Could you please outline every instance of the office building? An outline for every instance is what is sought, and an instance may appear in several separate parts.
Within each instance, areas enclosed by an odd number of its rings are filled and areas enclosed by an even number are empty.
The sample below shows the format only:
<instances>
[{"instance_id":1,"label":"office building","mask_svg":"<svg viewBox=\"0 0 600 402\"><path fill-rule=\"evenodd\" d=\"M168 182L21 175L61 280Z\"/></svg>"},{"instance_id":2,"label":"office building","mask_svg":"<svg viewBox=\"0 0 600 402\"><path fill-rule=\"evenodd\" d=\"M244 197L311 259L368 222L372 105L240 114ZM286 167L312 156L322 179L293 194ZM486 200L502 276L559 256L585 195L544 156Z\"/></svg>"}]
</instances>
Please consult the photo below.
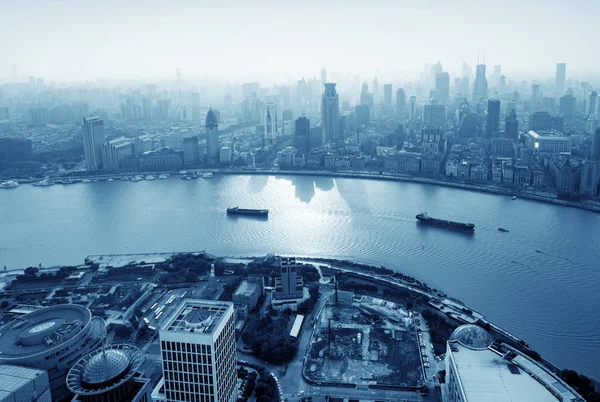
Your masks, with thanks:
<instances>
[{"instance_id":1,"label":"office building","mask_svg":"<svg viewBox=\"0 0 600 402\"><path fill-rule=\"evenodd\" d=\"M488 84L486 76L486 64L479 64L476 68L476 76L473 85L472 105L478 104L481 99L487 99L488 88Z\"/></svg>"},{"instance_id":2,"label":"office building","mask_svg":"<svg viewBox=\"0 0 600 402\"><path fill-rule=\"evenodd\" d=\"M435 88L435 99L444 104L448 103L449 99L450 83L450 78L448 72L443 72L436 75Z\"/></svg>"},{"instance_id":3,"label":"office building","mask_svg":"<svg viewBox=\"0 0 600 402\"><path fill-rule=\"evenodd\" d=\"M69 395L66 383L66 378L69 368L85 354L99 346L101 340L100 336L102 332L101 324L97 319L92 320L91 312L87 308L77 305L56 305L31 312L8 323L0 329L0 365L6 364L24 366L47 371L51 395L53 401L61 400Z\"/></svg>"},{"instance_id":4,"label":"office building","mask_svg":"<svg viewBox=\"0 0 600 402\"><path fill-rule=\"evenodd\" d=\"M574 390L539 363L511 347L503 344L495 345L493 338L483 329L471 323L456 328L447 342L446 359L446 374L444 402L476 402L499 401L524 402L537 401L541 402L578 401L584 400Z\"/></svg>"},{"instance_id":5,"label":"office building","mask_svg":"<svg viewBox=\"0 0 600 402\"><path fill-rule=\"evenodd\" d=\"M430 103L424 106L423 115L423 126L444 126L446 121L446 106L437 102L433 100Z\"/></svg>"},{"instance_id":6,"label":"office building","mask_svg":"<svg viewBox=\"0 0 600 402\"><path fill-rule=\"evenodd\" d=\"M366 82L362 84L362 87L360 97L360 104L369 106L370 108L372 107L374 102L373 99L373 94L370 94L369 91L368 86L368 82L367 84Z\"/></svg>"},{"instance_id":7,"label":"office building","mask_svg":"<svg viewBox=\"0 0 600 402\"><path fill-rule=\"evenodd\" d=\"M102 154L103 168L106 170L117 170L121 168L120 161L132 155L133 155L134 147L130 139L123 137L121 137L116 139L104 142L102 145Z\"/></svg>"},{"instance_id":8,"label":"office building","mask_svg":"<svg viewBox=\"0 0 600 402\"><path fill-rule=\"evenodd\" d=\"M94 171L102 168L103 163L102 158L102 145L105 139L105 134L103 120L98 117L85 117L83 120L83 138L85 158L85 165L87 170Z\"/></svg>"},{"instance_id":9,"label":"office building","mask_svg":"<svg viewBox=\"0 0 600 402\"><path fill-rule=\"evenodd\" d=\"M184 139L182 141L183 158L183 162L186 166L197 164L200 158L198 136L193 135L182 138Z\"/></svg>"},{"instance_id":10,"label":"office building","mask_svg":"<svg viewBox=\"0 0 600 402\"><path fill-rule=\"evenodd\" d=\"M562 97L565 91L566 71L566 63L556 63L555 88L555 97Z\"/></svg>"},{"instance_id":11,"label":"office building","mask_svg":"<svg viewBox=\"0 0 600 402\"><path fill-rule=\"evenodd\" d=\"M370 109L368 105L356 105L354 111L354 119L356 128L369 125L370 121Z\"/></svg>"},{"instance_id":12,"label":"office building","mask_svg":"<svg viewBox=\"0 0 600 402\"><path fill-rule=\"evenodd\" d=\"M205 128L207 139L207 158L209 163L213 163L217 162L220 150L219 136L218 121L214 112L211 107L206 115L205 124Z\"/></svg>"},{"instance_id":13,"label":"office building","mask_svg":"<svg viewBox=\"0 0 600 402\"><path fill-rule=\"evenodd\" d=\"M527 149L533 152L545 154L560 154L562 153L571 154L571 137L562 135L562 134L552 131L544 131L539 133L533 130L531 130L525 134L525 144Z\"/></svg>"},{"instance_id":14,"label":"office building","mask_svg":"<svg viewBox=\"0 0 600 402\"><path fill-rule=\"evenodd\" d=\"M135 138L133 142L133 150L135 155L140 155L146 152L151 151L152 151L152 139L146 134Z\"/></svg>"},{"instance_id":15,"label":"office building","mask_svg":"<svg viewBox=\"0 0 600 402\"><path fill-rule=\"evenodd\" d=\"M35 369L13 365L0 365L0 401L5 402L52 402L49 385L48 374L45 370Z\"/></svg>"},{"instance_id":16,"label":"office building","mask_svg":"<svg viewBox=\"0 0 600 402\"><path fill-rule=\"evenodd\" d=\"M592 138L592 142L591 157L594 160L600 160L600 128L597 128Z\"/></svg>"},{"instance_id":17,"label":"office building","mask_svg":"<svg viewBox=\"0 0 600 402\"><path fill-rule=\"evenodd\" d=\"M219 155L219 163L224 166L228 166L231 165L233 156L233 151L231 147L232 146L227 145L220 148Z\"/></svg>"},{"instance_id":18,"label":"office building","mask_svg":"<svg viewBox=\"0 0 600 402\"><path fill-rule=\"evenodd\" d=\"M507 116L505 118L505 137L514 140L518 139L518 121L516 113L514 109L511 109Z\"/></svg>"},{"instance_id":19,"label":"office building","mask_svg":"<svg viewBox=\"0 0 600 402\"><path fill-rule=\"evenodd\" d=\"M325 67L322 67L320 74L321 78L321 84L325 84L327 81L327 71Z\"/></svg>"},{"instance_id":20,"label":"office building","mask_svg":"<svg viewBox=\"0 0 600 402\"><path fill-rule=\"evenodd\" d=\"M116 402L120 401L137 402L151 402L150 380L141 376L138 371L143 360L142 352L136 347L128 344L118 344L98 348L82 358L72 366L67 377L67 387L75 396L71 402Z\"/></svg>"},{"instance_id":21,"label":"office building","mask_svg":"<svg viewBox=\"0 0 600 402\"><path fill-rule=\"evenodd\" d=\"M31 126L36 127L46 126L49 121L49 116L48 109L44 108L32 108L28 110L29 119Z\"/></svg>"},{"instance_id":22,"label":"office building","mask_svg":"<svg viewBox=\"0 0 600 402\"><path fill-rule=\"evenodd\" d=\"M264 136L265 140L269 143L273 143L277 136L277 114L276 107L273 103L269 103L263 110L262 114L263 118Z\"/></svg>"},{"instance_id":23,"label":"office building","mask_svg":"<svg viewBox=\"0 0 600 402\"><path fill-rule=\"evenodd\" d=\"M489 138L497 137L498 136L500 117L500 101L496 99L489 99L487 107L486 132L486 137Z\"/></svg>"},{"instance_id":24,"label":"office building","mask_svg":"<svg viewBox=\"0 0 600 402\"><path fill-rule=\"evenodd\" d=\"M600 195L600 164L596 161L586 160L582 163L581 172L580 193L586 195L594 197Z\"/></svg>"},{"instance_id":25,"label":"office building","mask_svg":"<svg viewBox=\"0 0 600 402\"><path fill-rule=\"evenodd\" d=\"M250 83L243 83L242 86L242 96L244 99L249 98L254 94L258 94L260 88L260 84L257 82L252 82Z\"/></svg>"},{"instance_id":26,"label":"office building","mask_svg":"<svg viewBox=\"0 0 600 402\"><path fill-rule=\"evenodd\" d=\"M384 105L388 107L391 107L392 105L392 84L384 84Z\"/></svg>"},{"instance_id":27,"label":"office building","mask_svg":"<svg viewBox=\"0 0 600 402\"><path fill-rule=\"evenodd\" d=\"M405 112L406 104L406 94L403 88L399 88L396 92L396 111L399 116Z\"/></svg>"},{"instance_id":28,"label":"office building","mask_svg":"<svg viewBox=\"0 0 600 402\"><path fill-rule=\"evenodd\" d=\"M236 382L237 378L236 363L236 347L234 323L234 303L203 300L186 299L178 306L159 331L162 359L163 376L151 394L154 401L174 402L187 401L225 402L235 402L237 398Z\"/></svg>"},{"instance_id":29,"label":"office building","mask_svg":"<svg viewBox=\"0 0 600 402\"><path fill-rule=\"evenodd\" d=\"M150 151L145 153L139 157L139 168L142 170L157 171L175 169L183 166L183 151L179 150L173 150L168 147L163 147L152 151Z\"/></svg>"},{"instance_id":30,"label":"office building","mask_svg":"<svg viewBox=\"0 0 600 402\"><path fill-rule=\"evenodd\" d=\"M322 96L321 113L321 124L323 128L326 140L327 141L334 141L340 138L339 122L340 118L339 111L339 99L335 83L324 83L325 89Z\"/></svg>"},{"instance_id":31,"label":"office building","mask_svg":"<svg viewBox=\"0 0 600 402\"><path fill-rule=\"evenodd\" d=\"M533 113L530 117L529 126L530 130L538 131L539 130L550 130L552 127L552 116L547 112L538 111Z\"/></svg>"},{"instance_id":32,"label":"office building","mask_svg":"<svg viewBox=\"0 0 600 402\"><path fill-rule=\"evenodd\" d=\"M298 272L298 267L299 265L294 257L281 257L280 262L280 277L275 277L275 292L272 299L272 306L277 309L284 309L289 308L294 311L297 309L297 304L303 300L304 296L304 285L302 276ZM331 156L333 160L330 162L334 163L334 159L332 154L327 154L326 156ZM328 165L326 160L325 166L327 169Z\"/></svg>"},{"instance_id":33,"label":"office building","mask_svg":"<svg viewBox=\"0 0 600 402\"><path fill-rule=\"evenodd\" d=\"M416 96L410 96L408 104L408 119L411 121L416 120L417 116L417 100Z\"/></svg>"},{"instance_id":34,"label":"office building","mask_svg":"<svg viewBox=\"0 0 600 402\"><path fill-rule=\"evenodd\" d=\"M598 96L596 91L591 91L588 95L585 112L586 116L588 116L591 114L597 114L598 100Z\"/></svg>"},{"instance_id":35,"label":"office building","mask_svg":"<svg viewBox=\"0 0 600 402\"><path fill-rule=\"evenodd\" d=\"M311 131L310 126L310 120L305 117L300 117L295 120L295 128L293 138L293 146L298 150L302 152L307 151L310 147L310 135Z\"/></svg>"}]
</instances>

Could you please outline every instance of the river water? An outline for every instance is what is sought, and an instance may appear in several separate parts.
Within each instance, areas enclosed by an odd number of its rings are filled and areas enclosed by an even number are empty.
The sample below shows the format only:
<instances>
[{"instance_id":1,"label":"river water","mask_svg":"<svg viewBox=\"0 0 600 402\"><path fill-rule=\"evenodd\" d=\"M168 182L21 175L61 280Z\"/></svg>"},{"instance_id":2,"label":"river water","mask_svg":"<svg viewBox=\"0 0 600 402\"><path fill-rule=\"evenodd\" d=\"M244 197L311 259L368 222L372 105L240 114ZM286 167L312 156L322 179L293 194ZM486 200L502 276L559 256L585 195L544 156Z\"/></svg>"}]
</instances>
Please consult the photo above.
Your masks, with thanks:
<instances>
[{"instance_id":1,"label":"river water","mask_svg":"<svg viewBox=\"0 0 600 402\"><path fill-rule=\"evenodd\" d=\"M422 184L371 180L301 176L216 176L209 180L183 181L176 177L167 180L135 183L118 181L46 187L23 185L16 189L0 191L0 265L15 268L37 265L79 264L89 254L136 253L205 250L214 255L253 256L269 253L347 259L388 267L417 278L461 300L494 322L527 341L545 357L559 366L575 369L595 378L600 378L600 214L566 207L501 196ZM431 216L476 223L476 232L472 235L416 224L415 215L426 210ZM269 220L226 216L225 208L237 205L248 208L269 208ZM499 233L498 226L509 229L510 233Z\"/></svg>"}]
</instances>

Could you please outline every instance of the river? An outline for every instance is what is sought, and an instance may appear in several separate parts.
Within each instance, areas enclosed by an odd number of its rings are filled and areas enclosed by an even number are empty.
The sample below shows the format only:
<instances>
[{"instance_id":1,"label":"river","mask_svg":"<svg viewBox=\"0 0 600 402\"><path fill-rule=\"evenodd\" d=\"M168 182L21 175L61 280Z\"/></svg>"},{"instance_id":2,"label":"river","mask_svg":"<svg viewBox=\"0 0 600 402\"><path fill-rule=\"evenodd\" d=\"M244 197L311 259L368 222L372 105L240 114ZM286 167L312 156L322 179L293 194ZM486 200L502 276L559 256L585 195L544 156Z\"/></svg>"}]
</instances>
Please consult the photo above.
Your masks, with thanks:
<instances>
[{"instance_id":1,"label":"river","mask_svg":"<svg viewBox=\"0 0 600 402\"><path fill-rule=\"evenodd\" d=\"M44 187L23 185L16 189L0 190L0 266L19 268L31 265L79 264L89 254L135 253L204 250L214 255L254 256L268 253L346 259L392 268L419 279L459 299L497 324L529 342L532 347L558 366L575 369L600 380L600 214L572 208L521 199L424 184L357 179L301 176L216 176L209 180L183 181L178 178L134 183L118 181ZM415 215L426 210L431 216L476 223L476 231L472 235L416 224ZM268 220L226 216L225 208L236 205L249 208L269 208ZM498 226L509 229L510 233L499 233Z\"/></svg>"}]
</instances>

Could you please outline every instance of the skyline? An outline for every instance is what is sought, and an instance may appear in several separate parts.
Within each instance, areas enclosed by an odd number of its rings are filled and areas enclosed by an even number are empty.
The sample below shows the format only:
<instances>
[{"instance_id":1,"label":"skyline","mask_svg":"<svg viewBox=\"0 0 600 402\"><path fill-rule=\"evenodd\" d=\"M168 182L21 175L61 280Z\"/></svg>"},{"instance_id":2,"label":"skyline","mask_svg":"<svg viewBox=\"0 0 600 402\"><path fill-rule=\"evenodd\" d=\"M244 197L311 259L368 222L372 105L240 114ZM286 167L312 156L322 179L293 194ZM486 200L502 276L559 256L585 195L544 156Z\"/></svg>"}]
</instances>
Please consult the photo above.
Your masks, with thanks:
<instances>
[{"instance_id":1,"label":"skyline","mask_svg":"<svg viewBox=\"0 0 600 402\"><path fill-rule=\"evenodd\" d=\"M531 74L552 77L558 62L567 63L567 73L572 76L593 74L599 59L580 38L595 37L593 19L595 4L549 4L536 1L521 5L515 1L491 2L485 10L472 1L462 1L451 5L436 0L415 4L380 1L367 5L334 3L320 4L312 0L296 4L279 4L267 1L252 5L230 0L213 4L181 0L170 4L136 1L123 5L113 0L97 4L64 0L48 4L38 0L20 2L2 1L4 11L0 17L0 34L13 40L4 42L0 67L0 80L12 81L12 66L17 66L19 77L38 76L51 80L76 81L110 78L128 79L173 78L178 67L182 69L184 79L208 76L226 81L265 80L279 82L304 76L318 76L322 65L330 72L351 73L408 80L423 71L424 64L439 62L453 77L460 73L463 60L474 68L479 52L481 62L485 50L487 66L501 64L506 77L523 77ZM22 20L35 29L21 30ZM553 52L539 52L550 47Z\"/></svg>"}]
</instances>

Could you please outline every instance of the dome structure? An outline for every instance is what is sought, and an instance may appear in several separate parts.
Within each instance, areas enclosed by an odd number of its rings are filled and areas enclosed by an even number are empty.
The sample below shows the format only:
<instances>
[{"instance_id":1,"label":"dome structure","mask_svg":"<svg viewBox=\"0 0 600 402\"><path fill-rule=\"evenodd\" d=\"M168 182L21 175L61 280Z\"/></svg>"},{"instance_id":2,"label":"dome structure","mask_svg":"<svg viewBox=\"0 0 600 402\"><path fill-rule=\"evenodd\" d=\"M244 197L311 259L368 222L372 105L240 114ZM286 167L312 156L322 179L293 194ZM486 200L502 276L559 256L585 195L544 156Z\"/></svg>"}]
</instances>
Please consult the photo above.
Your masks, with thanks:
<instances>
[{"instance_id":1,"label":"dome structure","mask_svg":"<svg viewBox=\"0 0 600 402\"><path fill-rule=\"evenodd\" d=\"M97 349L79 360L70 370L67 377L67 386L72 393L79 395L87 396L104 394L119 387L128 381L137 371L142 360L142 355L139 349L134 346L125 344L119 344Z\"/></svg>"},{"instance_id":2,"label":"dome structure","mask_svg":"<svg viewBox=\"0 0 600 402\"><path fill-rule=\"evenodd\" d=\"M460 326L454 330L449 339L449 341L455 341L467 348L475 350L484 350L490 347L494 341L490 334L485 329L473 324L466 324Z\"/></svg>"},{"instance_id":3,"label":"dome structure","mask_svg":"<svg viewBox=\"0 0 600 402\"><path fill-rule=\"evenodd\" d=\"M218 120L214 111L210 108L207 114L205 122L205 127L208 128L214 128L218 127Z\"/></svg>"}]
</instances>

